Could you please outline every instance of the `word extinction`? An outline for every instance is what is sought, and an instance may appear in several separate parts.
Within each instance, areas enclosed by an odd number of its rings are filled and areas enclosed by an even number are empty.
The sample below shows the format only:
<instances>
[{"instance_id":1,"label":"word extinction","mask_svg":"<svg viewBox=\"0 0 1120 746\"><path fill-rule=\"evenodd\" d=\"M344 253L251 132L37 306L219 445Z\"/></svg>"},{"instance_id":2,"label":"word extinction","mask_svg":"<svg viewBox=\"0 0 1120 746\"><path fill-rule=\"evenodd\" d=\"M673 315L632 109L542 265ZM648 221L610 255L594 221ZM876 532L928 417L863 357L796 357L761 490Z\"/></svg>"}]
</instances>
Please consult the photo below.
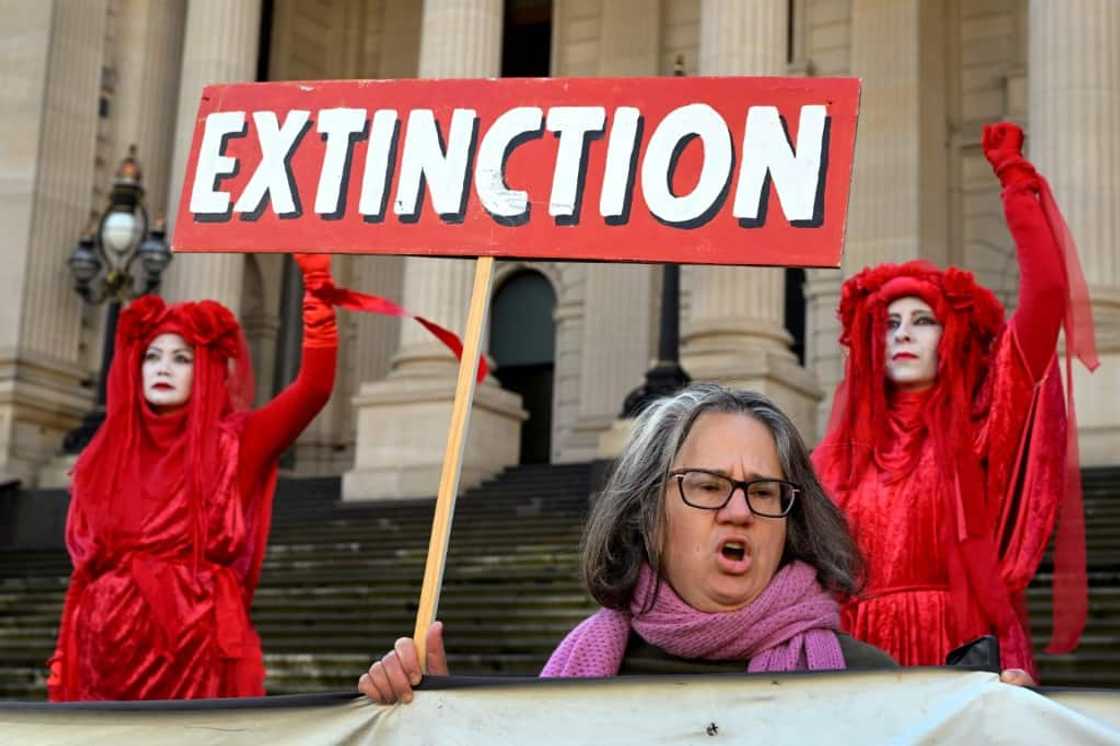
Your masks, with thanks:
<instances>
[{"instance_id":1,"label":"word extinction","mask_svg":"<svg viewBox=\"0 0 1120 746\"><path fill-rule=\"evenodd\" d=\"M506 109L491 120L480 138L480 116L473 108L454 108L448 122L440 122L432 108L414 108L405 115L395 109L331 108L286 110L282 122L275 111L219 111L205 115L188 208L196 222L222 222L236 214L240 220L255 221L269 208L281 219L301 217L317 171L312 210L323 220L339 220L347 212L349 190L358 183L356 210L367 223L385 222L395 178L391 212L399 224L420 222L426 192L433 212L447 224L464 222L472 187L480 206L498 225L517 226L529 222L533 206L543 204L545 186L510 185L507 167L515 150L548 131L557 139L552 164L535 159L531 167L545 173L551 168L551 186L547 188L547 213L558 226L580 223L584 190L591 183L599 185L597 217L609 226L627 224L639 180L641 199L651 216L664 225L684 229L700 227L717 216L732 193L731 216L744 228L764 225L772 186L789 225L815 228L823 221L825 181L829 152L830 118L825 104L800 105L795 144L777 106L748 106L737 151L725 116L706 103L687 103L667 111L642 144L647 123L640 108L621 105L609 112L604 106L518 106ZM250 118L260 154L250 178L233 180L242 167L237 156L228 154L231 139L248 137ZM321 136L319 168L293 168L311 127ZM688 179L673 179L680 160L696 140L703 151ZM589 147L606 135L605 157L597 157L595 179L589 179ZM357 144L364 142L364 163L354 180Z\"/></svg>"}]
</instances>

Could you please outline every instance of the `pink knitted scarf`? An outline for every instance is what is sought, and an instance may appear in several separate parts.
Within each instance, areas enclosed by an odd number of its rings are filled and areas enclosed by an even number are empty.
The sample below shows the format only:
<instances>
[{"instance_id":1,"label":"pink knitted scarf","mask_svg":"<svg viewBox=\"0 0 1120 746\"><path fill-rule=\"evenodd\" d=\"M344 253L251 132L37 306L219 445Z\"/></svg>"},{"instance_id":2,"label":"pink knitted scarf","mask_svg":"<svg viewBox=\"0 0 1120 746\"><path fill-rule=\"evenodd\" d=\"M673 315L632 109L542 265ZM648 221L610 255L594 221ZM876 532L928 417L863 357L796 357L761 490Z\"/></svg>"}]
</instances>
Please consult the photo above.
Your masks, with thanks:
<instances>
[{"instance_id":1,"label":"pink knitted scarf","mask_svg":"<svg viewBox=\"0 0 1120 746\"><path fill-rule=\"evenodd\" d=\"M713 613L697 611L684 602L666 582L659 585L651 567L643 565L628 613L602 608L571 631L554 652L540 675L544 677L605 677L618 675L631 628L649 643L679 658L713 660L749 660L747 671L838 670L847 668L835 631L840 624L837 602L817 584L815 568L796 560L778 571L761 595L741 610ZM641 613L655 591L657 595L651 609Z\"/></svg>"}]
</instances>

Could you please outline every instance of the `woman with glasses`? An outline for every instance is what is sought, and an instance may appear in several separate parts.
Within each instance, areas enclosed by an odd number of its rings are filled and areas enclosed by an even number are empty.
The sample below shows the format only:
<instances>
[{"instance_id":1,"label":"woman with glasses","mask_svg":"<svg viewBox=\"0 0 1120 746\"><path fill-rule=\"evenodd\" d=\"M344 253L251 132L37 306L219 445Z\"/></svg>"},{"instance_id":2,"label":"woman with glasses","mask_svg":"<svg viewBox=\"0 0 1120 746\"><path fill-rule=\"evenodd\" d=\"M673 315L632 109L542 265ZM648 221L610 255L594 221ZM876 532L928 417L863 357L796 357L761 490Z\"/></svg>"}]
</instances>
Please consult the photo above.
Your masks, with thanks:
<instances>
[{"instance_id":1,"label":"woman with glasses","mask_svg":"<svg viewBox=\"0 0 1120 746\"><path fill-rule=\"evenodd\" d=\"M594 677L644 673L866 669L896 667L890 656L839 631L839 608L833 594L853 595L859 587L861 560L840 512L825 495L813 472L805 446L791 421L763 395L700 383L648 407L638 419L608 483L595 501L584 535L583 572L590 593L604 607L567 634L540 674L547 677ZM421 675L414 641L404 637L359 680L359 689L378 702L409 701ZM440 624L431 627L427 642L429 673L447 674Z\"/></svg>"},{"instance_id":2,"label":"woman with glasses","mask_svg":"<svg viewBox=\"0 0 1120 746\"><path fill-rule=\"evenodd\" d=\"M1075 649L1086 612L1085 553L1076 451L1076 427L1066 417L1056 355L1058 331L1066 318L1067 349L1092 366L1092 333L1081 276L1068 234L1044 180L1022 156L1023 133L1013 124L985 127L983 149L1003 187L1004 212L1018 251L1020 282L1017 312L1005 324L1002 305L967 272L918 261L866 269L845 282L840 302L841 344L848 348L846 376L837 389L829 432L813 455L822 481L844 510L868 564L866 589L843 608L844 628L860 639L885 649L903 665L938 665L953 648L981 635L997 634L1004 665L1035 673L1023 594L1039 566L1056 522L1053 653Z\"/></svg>"}]
</instances>

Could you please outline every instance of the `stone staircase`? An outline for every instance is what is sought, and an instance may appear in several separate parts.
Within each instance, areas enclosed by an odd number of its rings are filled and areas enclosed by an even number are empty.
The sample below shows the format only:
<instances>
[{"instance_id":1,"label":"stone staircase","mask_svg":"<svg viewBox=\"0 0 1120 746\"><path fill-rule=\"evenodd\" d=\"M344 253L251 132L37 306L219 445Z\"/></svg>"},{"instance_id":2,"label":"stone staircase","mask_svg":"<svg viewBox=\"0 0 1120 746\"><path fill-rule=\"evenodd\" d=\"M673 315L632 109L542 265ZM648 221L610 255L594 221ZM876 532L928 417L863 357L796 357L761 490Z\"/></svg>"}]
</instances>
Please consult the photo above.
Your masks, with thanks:
<instances>
[{"instance_id":1,"label":"stone staircase","mask_svg":"<svg viewBox=\"0 0 1120 746\"><path fill-rule=\"evenodd\" d=\"M275 694L353 688L360 673L399 636L412 634L434 508L434 499L364 505L340 504L338 479L282 480L278 487L270 543L252 613L264 648L268 691ZM560 638L595 607L578 581L578 544L590 491L591 465L519 466L460 496L457 505L440 604L451 670L462 674L536 673ZM45 661L52 652L70 565L63 551L0 551L0 698L45 698Z\"/></svg>"},{"instance_id":2,"label":"stone staircase","mask_svg":"<svg viewBox=\"0 0 1120 746\"><path fill-rule=\"evenodd\" d=\"M267 688L273 694L353 688L358 675L399 636L411 634L428 543L434 500L356 506L339 504L337 479L283 480L278 488L273 530L252 617L262 637L268 673ZM595 607L579 583L578 547L591 481L590 464L515 467L460 497L457 507L440 606L451 668L457 674L536 674L559 639ZM1045 684L1120 687L1120 468L1085 470L1085 487L1090 569L1090 621L1077 654L1039 657ZM63 551L0 551L0 698L43 699L44 663L53 647L69 563ZM1046 560L1030 593L1032 628L1037 642L1048 639L1050 566Z\"/></svg>"},{"instance_id":3,"label":"stone staircase","mask_svg":"<svg viewBox=\"0 0 1120 746\"><path fill-rule=\"evenodd\" d=\"M1083 482L1088 564L1089 598L1088 620L1078 650L1071 654L1057 656L1042 654L1041 649L1048 642L1052 626L1050 596L1052 579L1050 557L1045 558L1028 592L1028 604L1032 633L1043 682L1048 685L1120 688L1120 467L1083 469Z\"/></svg>"}]
</instances>

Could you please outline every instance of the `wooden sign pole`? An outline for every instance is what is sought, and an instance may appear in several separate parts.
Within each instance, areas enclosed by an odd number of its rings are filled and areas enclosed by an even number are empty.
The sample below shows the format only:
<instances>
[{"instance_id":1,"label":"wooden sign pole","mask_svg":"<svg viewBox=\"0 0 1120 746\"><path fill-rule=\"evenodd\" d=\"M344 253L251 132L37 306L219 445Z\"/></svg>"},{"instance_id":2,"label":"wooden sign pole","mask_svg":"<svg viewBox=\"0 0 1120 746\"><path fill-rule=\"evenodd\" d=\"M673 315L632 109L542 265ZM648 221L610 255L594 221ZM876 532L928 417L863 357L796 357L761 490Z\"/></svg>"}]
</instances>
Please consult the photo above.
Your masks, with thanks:
<instances>
[{"instance_id":1,"label":"wooden sign pole","mask_svg":"<svg viewBox=\"0 0 1120 746\"><path fill-rule=\"evenodd\" d=\"M463 346L447 441L415 627L414 637L422 670L427 673L426 635L437 614L450 532L458 490L463 456L480 357L482 333L486 321L493 275L494 257L486 256L477 258L473 290L464 333Z\"/></svg>"}]
</instances>

